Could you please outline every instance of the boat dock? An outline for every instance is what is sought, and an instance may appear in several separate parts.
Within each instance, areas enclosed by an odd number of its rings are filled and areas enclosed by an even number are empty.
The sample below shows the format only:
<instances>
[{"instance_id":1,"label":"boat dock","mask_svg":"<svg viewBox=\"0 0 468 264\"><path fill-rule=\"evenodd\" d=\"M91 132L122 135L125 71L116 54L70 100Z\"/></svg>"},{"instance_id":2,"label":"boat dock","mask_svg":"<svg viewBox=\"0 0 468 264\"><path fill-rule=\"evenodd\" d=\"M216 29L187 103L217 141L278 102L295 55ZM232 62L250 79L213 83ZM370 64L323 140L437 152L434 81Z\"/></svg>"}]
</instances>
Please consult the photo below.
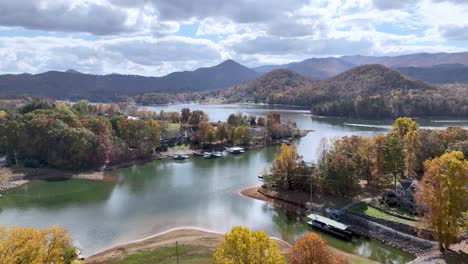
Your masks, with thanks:
<instances>
[{"instance_id":1,"label":"boat dock","mask_svg":"<svg viewBox=\"0 0 468 264\"><path fill-rule=\"evenodd\" d=\"M352 235L352 231L349 228L349 226L329 218L316 214L311 214L307 216L310 220L308 224L321 230L332 234L341 238L348 239L350 239Z\"/></svg>"}]
</instances>

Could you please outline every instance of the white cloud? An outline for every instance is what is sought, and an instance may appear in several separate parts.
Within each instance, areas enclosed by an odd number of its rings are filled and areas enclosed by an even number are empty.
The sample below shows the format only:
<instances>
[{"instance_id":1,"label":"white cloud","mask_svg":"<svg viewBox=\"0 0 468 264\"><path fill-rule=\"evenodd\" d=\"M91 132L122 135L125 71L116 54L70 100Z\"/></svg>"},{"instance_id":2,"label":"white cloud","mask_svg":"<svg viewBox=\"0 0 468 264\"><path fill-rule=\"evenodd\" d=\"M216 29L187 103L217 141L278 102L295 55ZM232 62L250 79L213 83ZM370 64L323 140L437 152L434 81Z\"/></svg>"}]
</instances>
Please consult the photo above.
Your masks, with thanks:
<instances>
[{"instance_id":1,"label":"white cloud","mask_svg":"<svg viewBox=\"0 0 468 264\"><path fill-rule=\"evenodd\" d=\"M116 72L149 75L160 75L177 70L190 70L203 66L213 65L228 57L250 66L272 63L281 63L308 58L357 54L370 55L398 54L411 52L462 51L468 50L468 3L462 0L417 0L413 1L353 0L246 0L228 1L206 0L1 0L0 6L0 72L36 72L73 68L87 72L103 73Z\"/></svg>"},{"instance_id":2,"label":"white cloud","mask_svg":"<svg viewBox=\"0 0 468 264\"><path fill-rule=\"evenodd\" d=\"M72 38L38 37L31 38L19 37L1 37L0 56L3 60L0 64L0 72L29 72L36 73L51 70L65 70L71 68L84 72L97 73L108 73L115 72L144 75L162 75L178 70L191 70L198 67L211 65L220 61L222 57L218 45L207 40L197 40L180 37L167 37L159 39L151 37L139 37L119 38L96 41L90 41Z\"/></svg>"}]
</instances>

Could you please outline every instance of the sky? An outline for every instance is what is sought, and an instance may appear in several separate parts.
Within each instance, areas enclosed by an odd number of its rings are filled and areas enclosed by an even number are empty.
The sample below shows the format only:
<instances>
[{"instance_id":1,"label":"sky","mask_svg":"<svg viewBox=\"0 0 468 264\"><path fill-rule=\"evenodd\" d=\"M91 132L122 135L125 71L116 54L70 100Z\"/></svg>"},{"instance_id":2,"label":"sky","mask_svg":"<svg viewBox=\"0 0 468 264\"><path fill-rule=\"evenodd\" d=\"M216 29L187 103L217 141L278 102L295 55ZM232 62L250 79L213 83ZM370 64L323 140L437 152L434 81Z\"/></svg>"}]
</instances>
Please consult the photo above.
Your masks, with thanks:
<instances>
[{"instance_id":1,"label":"sky","mask_svg":"<svg viewBox=\"0 0 468 264\"><path fill-rule=\"evenodd\" d=\"M72 69L87 73L98 74L114 73L159 76L174 72L216 65L227 59L232 59L249 67L271 64L279 64L311 58L350 55L396 55L423 52L459 52L468 51L468 0L210 0L4 0L0 0L0 74L11 73L38 73L47 71Z\"/></svg>"}]
</instances>

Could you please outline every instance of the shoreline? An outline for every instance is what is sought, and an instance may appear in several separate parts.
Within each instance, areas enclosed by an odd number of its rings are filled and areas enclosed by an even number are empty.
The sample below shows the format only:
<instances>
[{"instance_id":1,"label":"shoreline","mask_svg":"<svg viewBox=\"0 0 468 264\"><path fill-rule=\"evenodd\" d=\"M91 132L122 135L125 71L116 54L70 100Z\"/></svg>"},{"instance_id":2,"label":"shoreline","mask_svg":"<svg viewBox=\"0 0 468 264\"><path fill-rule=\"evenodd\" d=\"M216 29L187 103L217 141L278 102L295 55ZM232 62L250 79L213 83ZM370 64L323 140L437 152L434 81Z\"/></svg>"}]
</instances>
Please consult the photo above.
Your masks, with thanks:
<instances>
[{"instance_id":1,"label":"shoreline","mask_svg":"<svg viewBox=\"0 0 468 264\"><path fill-rule=\"evenodd\" d=\"M451 251L441 252L437 248L433 248L432 250L417 254L413 252L408 251L406 248L400 247L395 244L389 244L384 242L377 238L371 236L371 238L375 239L385 244L396 248L404 252L409 253L415 256L415 259L410 262L414 264L421 263L438 263L448 257L449 258L458 251L459 253L462 252L468 248L468 240L463 240L459 243L455 244L451 247ZM248 198L260 200L268 203L272 205L299 215L304 216L305 208L296 204L280 199L276 198L266 195L259 191L262 186L256 186L250 187L244 189L239 192L240 195ZM466 253L460 253L463 254L468 254Z\"/></svg>"},{"instance_id":2,"label":"shoreline","mask_svg":"<svg viewBox=\"0 0 468 264\"><path fill-rule=\"evenodd\" d=\"M167 247L174 246L176 242L180 245L189 246L194 246L203 247L208 249L214 251L216 247L220 245L224 239L226 233L195 227L177 227L140 239L135 240L122 244L116 245L85 258L85 263L103 263L125 257L133 253ZM270 237L270 239L277 242L282 252L288 253L291 245L285 241L275 237Z\"/></svg>"},{"instance_id":3,"label":"shoreline","mask_svg":"<svg viewBox=\"0 0 468 264\"><path fill-rule=\"evenodd\" d=\"M136 165L142 165L157 160L168 159L172 159L174 155L182 154L192 156L200 149L190 148L183 150L179 150L160 152L154 157L142 159L138 159L106 166L103 170L77 171L70 171L51 168L32 168L10 167L0 167L0 194L7 191L17 188L36 180L46 180L61 179L65 180L74 179L109 182L117 180L108 174L109 172L115 169L126 168ZM280 139L276 140L269 145L253 145L245 146L245 149L250 150L265 148L270 146L281 145L283 140L293 141L306 136L315 130L298 130L299 133L296 137ZM230 145L221 144L212 146L212 149L223 149L227 146L232 146Z\"/></svg>"},{"instance_id":4,"label":"shoreline","mask_svg":"<svg viewBox=\"0 0 468 264\"><path fill-rule=\"evenodd\" d=\"M197 227L177 227L140 239L135 240L122 244L116 245L85 258L85 263L108 263L108 261L118 260L133 253L167 247L174 246L176 242L185 246L198 246L205 247L214 251L215 248L221 244L225 236L225 233ZM366 261L370 263L376 263L376 262L361 256L351 254L329 246L329 247L333 252L349 259L350 258L358 260ZM270 236L270 239L276 241L283 254L288 254L292 245L281 239Z\"/></svg>"}]
</instances>

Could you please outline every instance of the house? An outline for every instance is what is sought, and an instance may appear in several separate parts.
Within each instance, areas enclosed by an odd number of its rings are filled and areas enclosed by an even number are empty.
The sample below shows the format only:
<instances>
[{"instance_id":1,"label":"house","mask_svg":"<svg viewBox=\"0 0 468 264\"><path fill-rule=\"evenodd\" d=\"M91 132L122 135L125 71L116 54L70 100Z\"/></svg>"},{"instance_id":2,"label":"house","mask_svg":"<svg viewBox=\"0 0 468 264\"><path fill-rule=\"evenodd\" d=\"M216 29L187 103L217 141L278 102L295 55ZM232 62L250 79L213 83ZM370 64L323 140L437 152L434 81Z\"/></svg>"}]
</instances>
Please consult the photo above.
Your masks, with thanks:
<instances>
[{"instance_id":1,"label":"house","mask_svg":"<svg viewBox=\"0 0 468 264\"><path fill-rule=\"evenodd\" d=\"M396 190L397 203L400 208L405 209L406 209L413 212L416 208L415 201L414 197L418 181L414 179L415 180L410 180L400 181L398 185L397 184L395 192Z\"/></svg>"}]
</instances>

